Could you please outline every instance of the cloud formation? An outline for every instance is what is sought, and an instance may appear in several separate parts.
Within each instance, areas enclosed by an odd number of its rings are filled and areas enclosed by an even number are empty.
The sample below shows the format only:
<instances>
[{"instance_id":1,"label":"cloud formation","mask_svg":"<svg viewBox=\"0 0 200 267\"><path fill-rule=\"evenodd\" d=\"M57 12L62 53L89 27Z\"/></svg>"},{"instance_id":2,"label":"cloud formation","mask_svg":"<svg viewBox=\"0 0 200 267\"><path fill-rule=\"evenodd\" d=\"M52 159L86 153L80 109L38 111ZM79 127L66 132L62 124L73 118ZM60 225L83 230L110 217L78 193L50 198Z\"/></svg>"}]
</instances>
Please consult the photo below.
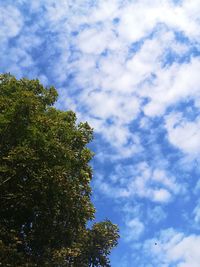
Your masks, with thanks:
<instances>
[{"instance_id":1,"label":"cloud formation","mask_svg":"<svg viewBox=\"0 0 200 267\"><path fill-rule=\"evenodd\" d=\"M153 266L172 267L198 266L200 261L196 248L199 244L199 234L191 232L199 230L197 225L200 219L198 192L200 170L199 166L200 147L199 143L200 115L199 111L200 103L200 48L199 44L200 36L199 26L200 0L170 0L141 1L101 0L48 0L41 1L9 0L0 4L1 19L0 38L0 65L2 72L10 72L19 77L39 78L46 86L52 84L57 87L60 95L57 106L62 109L72 109L77 112L78 120L86 120L94 127L96 140L92 145L97 155L92 163L94 167L94 179L93 186L98 206L103 198L109 206L108 218L112 209L114 218L118 215L114 210L120 210L123 218L115 218L122 226L123 238L122 242L129 244L124 262L119 266L119 258L113 262L115 267L130 266L129 258L145 243L143 255L131 260L132 264L137 262L137 266ZM163 247L152 245L152 236L157 232L161 233L156 242L161 243ZM148 252L150 248L155 258L148 259ZM123 248L120 247L118 253L122 254ZM129 245L136 242L134 246Z\"/></svg>"},{"instance_id":2,"label":"cloud formation","mask_svg":"<svg viewBox=\"0 0 200 267\"><path fill-rule=\"evenodd\" d=\"M150 251L147 253L151 253L152 261L158 266L166 266L187 267L192 267L190 266L198 267L200 262L199 248L200 244L200 236L193 234L187 236L180 232L176 232L174 229L170 228L169 229L163 230L160 234L159 238L157 239L148 240L144 246L146 250Z\"/></svg>"}]
</instances>

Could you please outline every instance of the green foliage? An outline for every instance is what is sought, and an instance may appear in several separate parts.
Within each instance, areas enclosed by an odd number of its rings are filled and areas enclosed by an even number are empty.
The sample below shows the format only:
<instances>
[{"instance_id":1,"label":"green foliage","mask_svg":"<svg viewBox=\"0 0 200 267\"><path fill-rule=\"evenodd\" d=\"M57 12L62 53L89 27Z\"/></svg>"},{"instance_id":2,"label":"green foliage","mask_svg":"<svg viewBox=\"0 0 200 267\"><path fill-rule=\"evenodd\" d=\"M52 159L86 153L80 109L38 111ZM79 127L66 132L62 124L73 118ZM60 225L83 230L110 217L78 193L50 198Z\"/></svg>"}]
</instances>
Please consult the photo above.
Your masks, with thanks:
<instances>
[{"instance_id":1,"label":"green foliage","mask_svg":"<svg viewBox=\"0 0 200 267\"><path fill-rule=\"evenodd\" d=\"M117 245L118 233L118 228L109 221L94 224L90 230L86 226L88 220L93 220L95 211L90 199L91 193L90 183L92 176L92 171L88 163L92 157L91 151L87 148L87 144L92 138L92 130L87 123L76 124L76 115L71 111L63 112L52 107L57 98L57 93L54 87L45 88L36 80L23 79L19 80L8 74L0 75L0 266L55 266L59 267L64 266L76 267L85 266L110 266L108 258L111 249Z\"/></svg>"}]
</instances>

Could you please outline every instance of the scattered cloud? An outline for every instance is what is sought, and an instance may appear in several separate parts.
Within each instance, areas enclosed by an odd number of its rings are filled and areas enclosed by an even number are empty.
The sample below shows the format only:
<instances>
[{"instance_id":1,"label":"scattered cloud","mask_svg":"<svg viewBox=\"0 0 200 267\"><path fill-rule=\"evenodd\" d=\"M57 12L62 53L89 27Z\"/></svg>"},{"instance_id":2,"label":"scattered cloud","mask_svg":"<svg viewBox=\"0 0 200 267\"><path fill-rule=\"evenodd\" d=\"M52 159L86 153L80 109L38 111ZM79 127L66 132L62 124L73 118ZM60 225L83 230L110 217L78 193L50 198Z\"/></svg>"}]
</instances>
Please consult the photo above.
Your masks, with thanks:
<instances>
[{"instance_id":1,"label":"scattered cloud","mask_svg":"<svg viewBox=\"0 0 200 267\"><path fill-rule=\"evenodd\" d=\"M95 150L96 156L93 162L94 168L94 180L93 185L95 193L111 201L113 206L122 210L124 240L129 241L128 255L137 266L143 267L150 266L175 267L199 266L200 260L196 249L199 245L199 236L192 233L200 219L198 194L200 186L198 181L200 168L198 167L200 151L199 139L200 121L200 77L199 73L200 65L200 22L199 18L200 0L157 0L150 2L146 0L135 1L107 0L68 0L48 0L41 1L9 0L0 4L1 19L0 38L0 67L2 72L10 72L19 77L39 78L46 86L53 84L58 89L60 96L56 106L62 109L73 109L77 114L79 120L87 120L95 130L95 140L91 146ZM140 250L144 242L144 254L139 257L131 258L137 246L129 246L136 241ZM175 229L174 209L179 217L182 233ZM131 266L126 256L121 266ZM147 256L150 251L154 257L149 260ZM120 267L115 260L114 266ZM184 217L188 224L186 229ZM160 233L159 237L154 233Z\"/></svg>"},{"instance_id":2,"label":"scattered cloud","mask_svg":"<svg viewBox=\"0 0 200 267\"><path fill-rule=\"evenodd\" d=\"M146 198L154 202L166 203L172 200L174 194L174 196L182 190L182 186L176 181L175 177L171 176L165 170L159 169L152 169L146 162L142 162L138 164L133 166L127 166L117 165L117 166L114 172L104 179L103 175L99 175L99 176L96 180L95 186L104 193L110 196L117 198L130 198L136 196L142 198Z\"/></svg>"}]
</instances>

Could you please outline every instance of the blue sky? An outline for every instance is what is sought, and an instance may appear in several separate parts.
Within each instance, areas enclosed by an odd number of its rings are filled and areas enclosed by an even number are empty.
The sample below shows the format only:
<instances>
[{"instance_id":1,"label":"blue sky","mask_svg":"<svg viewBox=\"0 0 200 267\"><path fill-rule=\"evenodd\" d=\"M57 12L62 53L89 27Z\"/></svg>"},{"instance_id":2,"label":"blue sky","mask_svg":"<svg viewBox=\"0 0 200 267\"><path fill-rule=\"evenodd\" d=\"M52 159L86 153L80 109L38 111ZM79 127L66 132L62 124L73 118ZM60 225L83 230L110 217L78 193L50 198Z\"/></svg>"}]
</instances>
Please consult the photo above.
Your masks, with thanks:
<instances>
[{"instance_id":1,"label":"blue sky","mask_svg":"<svg viewBox=\"0 0 200 267\"><path fill-rule=\"evenodd\" d=\"M97 209L97 220L109 218L120 226L121 239L117 248L111 254L112 267L200 267L200 201L199 197L200 189L200 70L200 0L173 0L72 0L6 0L0 2L0 72L10 72L18 77L39 78L44 85L54 85L59 92L58 108L75 110L80 121L88 121L95 131L95 139L90 146L95 152L96 156L92 162L94 173L92 184L93 190L93 201Z\"/></svg>"}]
</instances>

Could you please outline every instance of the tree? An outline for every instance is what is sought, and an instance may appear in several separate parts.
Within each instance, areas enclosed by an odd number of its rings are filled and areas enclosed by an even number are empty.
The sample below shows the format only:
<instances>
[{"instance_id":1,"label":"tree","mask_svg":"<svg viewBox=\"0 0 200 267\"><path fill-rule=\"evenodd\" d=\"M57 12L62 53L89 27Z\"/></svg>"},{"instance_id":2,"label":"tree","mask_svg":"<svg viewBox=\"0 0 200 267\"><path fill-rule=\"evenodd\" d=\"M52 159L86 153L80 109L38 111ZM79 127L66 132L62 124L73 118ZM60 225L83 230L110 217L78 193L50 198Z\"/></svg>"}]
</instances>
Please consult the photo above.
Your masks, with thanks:
<instances>
[{"instance_id":1,"label":"tree","mask_svg":"<svg viewBox=\"0 0 200 267\"><path fill-rule=\"evenodd\" d=\"M112 248L117 245L118 233L118 228L109 221L97 223L91 228L86 227L88 220L93 220L95 211L90 199L91 193L90 183L92 176L92 172L89 162L92 157L92 152L86 147L92 138L92 130L87 122L77 124L75 114L71 111L64 112L53 107L58 95L54 87L45 88L36 80L23 79L19 80L9 74L2 74L0 78L0 266L66 266L70 267L109 266L108 256Z\"/></svg>"}]
</instances>

